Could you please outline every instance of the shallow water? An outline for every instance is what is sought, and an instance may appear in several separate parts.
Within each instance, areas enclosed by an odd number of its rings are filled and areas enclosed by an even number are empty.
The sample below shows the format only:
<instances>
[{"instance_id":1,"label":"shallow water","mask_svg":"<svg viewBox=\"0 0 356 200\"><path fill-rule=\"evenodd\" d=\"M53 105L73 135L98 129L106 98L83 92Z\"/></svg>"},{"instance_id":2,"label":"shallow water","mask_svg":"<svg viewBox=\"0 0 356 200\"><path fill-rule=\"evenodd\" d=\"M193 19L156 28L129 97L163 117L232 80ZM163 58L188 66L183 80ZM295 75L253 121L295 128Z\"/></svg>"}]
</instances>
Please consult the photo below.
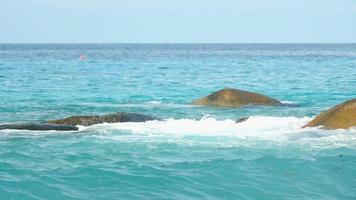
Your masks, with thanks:
<instances>
[{"instance_id":1,"label":"shallow water","mask_svg":"<svg viewBox=\"0 0 356 200\"><path fill-rule=\"evenodd\" d=\"M31 45L0 44L0 122L41 121L66 117L71 115L108 113L120 111L137 112L159 117L165 120L142 123L124 123L93 125L73 132L0 130L0 199L214 199L356 199L356 129L342 130L324 130L316 128L301 129L302 126L323 110L356 96L356 44L332 44L328 45L308 44L221 44L171 45L129 44L71 44ZM286 105L277 107L248 106L237 109L197 106L189 105L190 101L225 87L231 87L263 93L283 101ZM236 125L235 120L247 116L252 116L246 121ZM78 59L82 53L87 57L83 62Z\"/></svg>"}]
</instances>

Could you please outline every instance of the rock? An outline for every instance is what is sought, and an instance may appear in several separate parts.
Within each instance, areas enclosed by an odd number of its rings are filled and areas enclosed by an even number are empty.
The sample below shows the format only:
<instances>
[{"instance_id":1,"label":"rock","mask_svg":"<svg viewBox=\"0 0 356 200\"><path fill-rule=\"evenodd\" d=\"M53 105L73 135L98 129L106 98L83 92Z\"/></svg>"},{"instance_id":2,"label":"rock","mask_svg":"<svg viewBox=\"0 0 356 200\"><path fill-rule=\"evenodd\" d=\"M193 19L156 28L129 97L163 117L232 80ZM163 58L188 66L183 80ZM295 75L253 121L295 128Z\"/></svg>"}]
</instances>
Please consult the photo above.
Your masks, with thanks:
<instances>
[{"instance_id":1,"label":"rock","mask_svg":"<svg viewBox=\"0 0 356 200\"><path fill-rule=\"evenodd\" d=\"M84 116L74 116L63 119L55 120L48 121L49 124L58 124L65 125L78 126L76 125L88 126L96 124L105 123L126 122L143 122L153 120L157 120L157 118L141 114L131 113L119 112L117 113L104 115Z\"/></svg>"},{"instance_id":2,"label":"rock","mask_svg":"<svg viewBox=\"0 0 356 200\"><path fill-rule=\"evenodd\" d=\"M228 107L237 107L250 104L255 105L279 105L283 104L279 101L273 98L257 93L250 92L241 90L226 88L213 93L205 97L196 100L192 102L192 104L199 105L219 106Z\"/></svg>"},{"instance_id":3,"label":"rock","mask_svg":"<svg viewBox=\"0 0 356 200\"><path fill-rule=\"evenodd\" d=\"M356 126L356 99L353 99L337 105L326 111L321 113L321 114L316 117L306 125L303 127L309 127L322 126L327 129L345 129L350 128L354 126Z\"/></svg>"},{"instance_id":4,"label":"rock","mask_svg":"<svg viewBox=\"0 0 356 200\"><path fill-rule=\"evenodd\" d=\"M237 120L236 121L235 123L241 123L248 120L250 118L248 117L243 117Z\"/></svg>"},{"instance_id":5,"label":"rock","mask_svg":"<svg viewBox=\"0 0 356 200\"><path fill-rule=\"evenodd\" d=\"M0 130L9 129L25 130L42 131L50 130L63 131L74 131L78 130L78 128L74 126L64 125L59 125L43 123L16 123L12 124L1 124L0 126Z\"/></svg>"}]
</instances>

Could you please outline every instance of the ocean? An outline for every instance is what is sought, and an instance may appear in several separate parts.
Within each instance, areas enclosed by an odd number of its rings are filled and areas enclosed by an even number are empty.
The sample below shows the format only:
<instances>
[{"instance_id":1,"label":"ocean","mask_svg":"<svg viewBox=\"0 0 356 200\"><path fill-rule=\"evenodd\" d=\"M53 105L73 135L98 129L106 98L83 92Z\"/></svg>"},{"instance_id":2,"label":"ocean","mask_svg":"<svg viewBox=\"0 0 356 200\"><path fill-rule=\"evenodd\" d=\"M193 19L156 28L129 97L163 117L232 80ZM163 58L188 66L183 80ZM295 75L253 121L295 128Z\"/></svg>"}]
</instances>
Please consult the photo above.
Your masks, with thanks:
<instances>
[{"instance_id":1,"label":"ocean","mask_svg":"<svg viewBox=\"0 0 356 200\"><path fill-rule=\"evenodd\" d=\"M77 131L44 131L0 130L0 199L59 199L273 199L356 199L356 129L340 130L326 130L318 128L301 128L319 113L335 105L356 97L356 44L0 44L0 123L25 122L37 122L77 115L92 115L119 112L134 112L160 117L164 121L157 121L104 124L82 127ZM262 93L285 102L283 106L246 106L238 108L226 108L190 105L191 101L227 87ZM237 119L249 116L248 120L241 123L234 123ZM78 59L82 55L86 56L84 60Z\"/></svg>"}]
</instances>

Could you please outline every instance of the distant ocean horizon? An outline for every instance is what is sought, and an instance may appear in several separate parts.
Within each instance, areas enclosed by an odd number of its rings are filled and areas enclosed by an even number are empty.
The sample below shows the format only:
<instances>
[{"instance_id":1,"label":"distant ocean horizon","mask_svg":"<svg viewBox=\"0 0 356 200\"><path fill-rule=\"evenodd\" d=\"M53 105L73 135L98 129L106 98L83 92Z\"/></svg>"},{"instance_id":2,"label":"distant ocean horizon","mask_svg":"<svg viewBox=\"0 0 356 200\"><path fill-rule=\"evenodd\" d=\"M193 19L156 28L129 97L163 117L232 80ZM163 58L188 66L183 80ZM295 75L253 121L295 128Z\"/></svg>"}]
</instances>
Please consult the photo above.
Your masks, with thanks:
<instances>
[{"instance_id":1,"label":"distant ocean horizon","mask_svg":"<svg viewBox=\"0 0 356 200\"><path fill-rule=\"evenodd\" d=\"M94 115L118 112L133 112L159 117L161 121L102 124L85 127L81 126L78 131L63 132L59 131L0 130L0 199L255 199L356 199L356 128L329 130L315 128L301 128L317 115L335 105L356 97L356 43L197 43L193 44L155 43L40 43L0 43L0 123L39 122L79 115ZM225 108L191 105L193 100L227 87L266 94L283 102L284 106L245 106L238 108ZM250 117L240 124L234 122L242 117Z\"/></svg>"},{"instance_id":2,"label":"distant ocean horizon","mask_svg":"<svg viewBox=\"0 0 356 200\"><path fill-rule=\"evenodd\" d=\"M322 45L326 46L345 45L356 45L356 42L314 42L316 43L310 42L245 42L247 43L239 42L234 43L224 42L196 42L198 43L190 42L42 42L8 42L10 43L4 42L0 42L0 45L35 45L33 46L40 45L38 46L45 45L104 45L102 46L109 45L164 45L224 45L268 45L278 45L282 46L286 45L303 46L307 45L308 46Z\"/></svg>"}]
</instances>

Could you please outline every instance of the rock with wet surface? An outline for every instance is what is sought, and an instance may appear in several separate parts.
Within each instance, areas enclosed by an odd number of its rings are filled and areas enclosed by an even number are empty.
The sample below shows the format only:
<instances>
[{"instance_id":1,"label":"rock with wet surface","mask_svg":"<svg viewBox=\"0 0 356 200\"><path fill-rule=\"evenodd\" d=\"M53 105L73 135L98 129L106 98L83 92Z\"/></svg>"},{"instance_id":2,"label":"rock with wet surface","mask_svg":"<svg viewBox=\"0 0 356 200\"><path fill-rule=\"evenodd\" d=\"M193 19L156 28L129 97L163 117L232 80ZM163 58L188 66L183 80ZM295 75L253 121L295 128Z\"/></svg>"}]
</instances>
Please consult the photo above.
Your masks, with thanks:
<instances>
[{"instance_id":1,"label":"rock with wet surface","mask_svg":"<svg viewBox=\"0 0 356 200\"><path fill-rule=\"evenodd\" d=\"M273 98L257 93L240 90L228 88L226 88L213 93L205 97L196 100L192 102L192 104L197 105L221 106L224 107L238 107L251 104L252 105L279 105L283 104L279 101Z\"/></svg>"},{"instance_id":2,"label":"rock with wet surface","mask_svg":"<svg viewBox=\"0 0 356 200\"><path fill-rule=\"evenodd\" d=\"M353 99L337 105L326 111L321 113L321 114L316 117L306 125L303 127L312 127L321 126L326 129L347 129L355 126L356 128L356 99Z\"/></svg>"},{"instance_id":3,"label":"rock with wet surface","mask_svg":"<svg viewBox=\"0 0 356 200\"><path fill-rule=\"evenodd\" d=\"M74 116L63 119L55 120L48 121L49 124L58 124L63 125L78 126L76 125L88 126L96 124L107 123L128 122L144 122L152 120L157 120L159 119L146 115L134 113L118 112L118 113L102 115L82 116Z\"/></svg>"},{"instance_id":4,"label":"rock with wet surface","mask_svg":"<svg viewBox=\"0 0 356 200\"><path fill-rule=\"evenodd\" d=\"M235 123L241 123L246 121L250 118L248 117L243 117L237 120L236 121Z\"/></svg>"},{"instance_id":5,"label":"rock with wet surface","mask_svg":"<svg viewBox=\"0 0 356 200\"><path fill-rule=\"evenodd\" d=\"M43 123L14 123L10 124L0 124L0 130L10 129L21 130L41 131L53 130L60 131L74 131L78 130L78 127L67 125L62 125Z\"/></svg>"}]
</instances>

